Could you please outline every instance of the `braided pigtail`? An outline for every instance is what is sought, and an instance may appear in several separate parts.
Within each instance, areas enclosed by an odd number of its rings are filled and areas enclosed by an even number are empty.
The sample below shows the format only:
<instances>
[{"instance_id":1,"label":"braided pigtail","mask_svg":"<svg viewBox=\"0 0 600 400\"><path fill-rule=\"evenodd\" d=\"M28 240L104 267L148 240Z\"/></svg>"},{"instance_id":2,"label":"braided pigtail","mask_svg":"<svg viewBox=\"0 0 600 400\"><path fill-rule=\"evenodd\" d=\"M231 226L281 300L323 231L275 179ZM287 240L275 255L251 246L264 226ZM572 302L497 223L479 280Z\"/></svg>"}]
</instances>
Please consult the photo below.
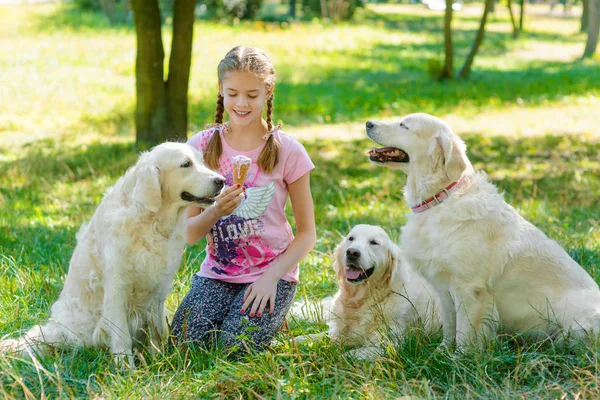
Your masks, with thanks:
<instances>
[{"instance_id":1,"label":"braided pigtail","mask_svg":"<svg viewBox=\"0 0 600 400\"><path fill-rule=\"evenodd\" d=\"M219 160L223 150L219 129L215 129L213 134L211 138L208 143L204 152L204 161L208 168L213 170L218 171L219 167ZM215 122L219 124L223 124L224 104L224 100L223 96L219 92L215 114Z\"/></svg>"},{"instance_id":2,"label":"braided pigtail","mask_svg":"<svg viewBox=\"0 0 600 400\"><path fill-rule=\"evenodd\" d=\"M215 123L219 124L223 124L224 104L224 98L220 92L218 94L217 104L215 114Z\"/></svg>"},{"instance_id":3,"label":"braided pigtail","mask_svg":"<svg viewBox=\"0 0 600 400\"><path fill-rule=\"evenodd\" d=\"M270 133L273 129L272 121L273 101L274 96L272 93L267 100L267 107L266 116L267 128Z\"/></svg>"},{"instance_id":4,"label":"braided pigtail","mask_svg":"<svg viewBox=\"0 0 600 400\"><path fill-rule=\"evenodd\" d=\"M273 129L272 119L273 107L273 94L267 99L267 109L266 114L267 130L271 133L267 140L266 144L258 158L258 165L267 173L272 173L279 160L280 143L276 140L272 131Z\"/></svg>"},{"instance_id":5,"label":"braided pigtail","mask_svg":"<svg viewBox=\"0 0 600 400\"><path fill-rule=\"evenodd\" d=\"M272 173L279 160L280 143L275 139L274 135L271 135L268 139L265 146L259 155L258 164L266 173Z\"/></svg>"}]
</instances>

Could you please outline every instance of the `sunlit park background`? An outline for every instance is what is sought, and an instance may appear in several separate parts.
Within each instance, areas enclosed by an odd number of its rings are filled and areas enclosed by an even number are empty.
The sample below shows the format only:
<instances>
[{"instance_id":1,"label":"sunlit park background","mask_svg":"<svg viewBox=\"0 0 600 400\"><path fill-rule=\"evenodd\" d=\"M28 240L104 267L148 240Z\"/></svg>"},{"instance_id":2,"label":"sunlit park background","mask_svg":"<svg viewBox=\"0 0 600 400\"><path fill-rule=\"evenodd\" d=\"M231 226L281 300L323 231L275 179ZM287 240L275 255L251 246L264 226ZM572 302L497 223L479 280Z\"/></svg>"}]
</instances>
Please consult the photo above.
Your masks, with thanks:
<instances>
[{"instance_id":1,"label":"sunlit park background","mask_svg":"<svg viewBox=\"0 0 600 400\"><path fill-rule=\"evenodd\" d=\"M467 142L470 159L495 182L518 211L558 242L599 282L600 276L600 60L597 53L586 51L594 37L593 15L582 19L582 3L525 3L522 18L520 2L489 1L485 33L467 78L458 77L474 44L484 8L483 2L456 3L451 20L453 67L449 75L444 35L444 3L420 4L379 3L345 7L342 2L298 0L292 15L289 1L251 0L246 11L227 12L228 3L196 3L188 98L187 137L212 121L217 91L216 64L235 44L258 45L271 55L277 71L275 119L283 121L285 131L303 142L317 167L311 175L318 235L317 245L303 263L298 299L319 300L337 290L329 254L354 223L379 223L396 239L408 211L401 192L406 177L371 165L365 153L374 144L364 137L366 119L391 119L412 112L427 112L446 119ZM136 139L136 29L128 1L26 2L0 0L0 337L13 337L49 317L49 308L61 290L79 226L92 215L104 193L149 144ZM450 356L433 352L442 338L414 334L390 343L382 360L361 363L343 356L343 349L326 341L294 345L289 337L325 330L325 325L290 318L272 350L236 361L226 360L218 351L183 353L167 350L157 356L141 353L137 370L121 370L103 349L61 349L34 362L0 355L0 398L371 398L600 398L599 346L557 346L550 341L532 344L504 335L481 351L470 350ZM202 243L187 249L167 305L172 313L183 298L204 255ZM168 65L173 22L172 1L162 1L162 36ZM588 0L585 11L597 12L597 0Z\"/></svg>"}]
</instances>

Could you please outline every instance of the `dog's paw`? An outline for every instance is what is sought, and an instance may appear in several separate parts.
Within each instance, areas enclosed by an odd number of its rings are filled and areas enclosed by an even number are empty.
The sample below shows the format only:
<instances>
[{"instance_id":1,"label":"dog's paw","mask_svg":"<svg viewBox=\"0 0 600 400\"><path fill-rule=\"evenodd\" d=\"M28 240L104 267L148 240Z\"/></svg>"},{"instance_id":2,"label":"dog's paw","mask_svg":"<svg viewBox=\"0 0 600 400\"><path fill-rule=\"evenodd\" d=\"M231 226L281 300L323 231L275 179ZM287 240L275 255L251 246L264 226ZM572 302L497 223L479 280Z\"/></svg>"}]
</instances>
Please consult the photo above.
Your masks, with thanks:
<instances>
[{"instance_id":1,"label":"dog's paw","mask_svg":"<svg viewBox=\"0 0 600 400\"><path fill-rule=\"evenodd\" d=\"M126 369L135 369L135 363L133 355L131 352L121 352L117 353L113 353L113 360L116 366L119 367Z\"/></svg>"},{"instance_id":2,"label":"dog's paw","mask_svg":"<svg viewBox=\"0 0 600 400\"><path fill-rule=\"evenodd\" d=\"M5 354L19 352L23 350L21 347L18 339L7 339L0 341L0 354Z\"/></svg>"},{"instance_id":3,"label":"dog's paw","mask_svg":"<svg viewBox=\"0 0 600 400\"><path fill-rule=\"evenodd\" d=\"M0 341L0 354L4 354L9 355L20 357L26 359L34 359L37 348L36 344L33 342L29 342L22 338L20 339L8 339Z\"/></svg>"}]
</instances>

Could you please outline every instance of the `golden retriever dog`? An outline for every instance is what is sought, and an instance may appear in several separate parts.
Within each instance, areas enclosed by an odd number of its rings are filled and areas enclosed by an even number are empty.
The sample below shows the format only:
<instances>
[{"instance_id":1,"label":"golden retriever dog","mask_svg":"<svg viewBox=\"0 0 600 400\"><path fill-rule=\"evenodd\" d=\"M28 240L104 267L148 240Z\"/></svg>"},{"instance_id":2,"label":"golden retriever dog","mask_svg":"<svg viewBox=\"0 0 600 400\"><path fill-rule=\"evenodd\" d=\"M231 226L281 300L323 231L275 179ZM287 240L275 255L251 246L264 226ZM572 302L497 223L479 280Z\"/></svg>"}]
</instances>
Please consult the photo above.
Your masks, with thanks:
<instances>
[{"instance_id":1,"label":"golden retriever dog","mask_svg":"<svg viewBox=\"0 0 600 400\"><path fill-rule=\"evenodd\" d=\"M148 338L153 346L167 330L163 315L165 299L170 290L173 278L180 265L185 242L185 208L191 204L205 207L212 204L224 185L225 178L205 167L202 154L187 144L177 143L164 143L140 155L138 162L124 174L106 194L90 221L80 228L64 286L59 298L51 308L51 317L48 323L34 327L20 339L6 340L0 343L1 349L32 355L32 351L42 350L44 344L109 347L117 363L125 362L134 367L132 346Z\"/></svg>"},{"instance_id":2,"label":"golden retriever dog","mask_svg":"<svg viewBox=\"0 0 600 400\"><path fill-rule=\"evenodd\" d=\"M402 248L409 261L436 289L441 302L445 346L480 344L484 338L492 338L500 326L511 332L527 332L535 337L555 337L562 339L566 333L586 338L588 334L596 335L600 326L600 291L596 282L559 245L522 217L509 205L483 172L475 172L466 154L466 146L446 122L430 115L419 113L406 116L397 122L367 121L367 136L383 147L370 150L371 162L400 170L408 175L404 191L405 199L413 211L401 232Z\"/></svg>"},{"instance_id":3,"label":"golden retriever dog","mask_svg":"<svg viewBox=\"0 0 600 400\"><path fill-rule=\"evenodd\" d=\"M380 345L386 335L390 334L394 337L402 336L410 327L419 327L430 333L440 328L439 306L435 292L410 266L398 247L381 227L370 225L356 225L337 247L333 256L333 265L338 281L339 288L327 308L325 318L329 327L328 335L334 342L356 348L348 354L360 359L372 359L381 353ZM318 334L309 336L313 339L323 336ZM304 341L309 337L301 337L299 341Z\"/></svg>"}]
</instances>

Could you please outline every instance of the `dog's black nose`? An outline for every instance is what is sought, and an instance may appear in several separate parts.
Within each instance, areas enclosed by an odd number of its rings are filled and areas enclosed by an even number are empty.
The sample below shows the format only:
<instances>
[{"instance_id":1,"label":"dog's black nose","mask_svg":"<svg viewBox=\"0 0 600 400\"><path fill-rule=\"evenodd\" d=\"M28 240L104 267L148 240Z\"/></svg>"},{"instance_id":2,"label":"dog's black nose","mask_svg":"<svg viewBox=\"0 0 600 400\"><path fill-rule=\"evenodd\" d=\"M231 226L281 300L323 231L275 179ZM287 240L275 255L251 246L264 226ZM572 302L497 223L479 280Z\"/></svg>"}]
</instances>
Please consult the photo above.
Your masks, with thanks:
<instances>
[{"instance_id":1,"label":"dog's black nose","mask_svg":"<svg viewBox=\"0 0 600 400\"><path fill-rule=\"evenodd\" d=\"M354 260L359 258L361 254L359 250L353 248L349 248L346 252L346 255L348 259L354 259Z\"/></svg>"},{"instance_id":2,"label":"dog's black nose","mask_svg":"<svg viewBox=\"0 0 600 400\"><path fill-rule=\"evenodd\" d=\"M374 122L373 122L369 120L369 121L366 122L366 128L369 129L373 128L375 126Z\"/></svg>"},{"instance_id":3,"label":"dog's black nose","mask_svg":"<svg viewBox=\"0 0 600 400\"><path fill-rule=\"evenodd\" d=\"M213 181L216 187L219 189L223 188L223 187L225 183L225 179L218 177L220 178L215 178Z\"/></svg>"}]
</instances>

